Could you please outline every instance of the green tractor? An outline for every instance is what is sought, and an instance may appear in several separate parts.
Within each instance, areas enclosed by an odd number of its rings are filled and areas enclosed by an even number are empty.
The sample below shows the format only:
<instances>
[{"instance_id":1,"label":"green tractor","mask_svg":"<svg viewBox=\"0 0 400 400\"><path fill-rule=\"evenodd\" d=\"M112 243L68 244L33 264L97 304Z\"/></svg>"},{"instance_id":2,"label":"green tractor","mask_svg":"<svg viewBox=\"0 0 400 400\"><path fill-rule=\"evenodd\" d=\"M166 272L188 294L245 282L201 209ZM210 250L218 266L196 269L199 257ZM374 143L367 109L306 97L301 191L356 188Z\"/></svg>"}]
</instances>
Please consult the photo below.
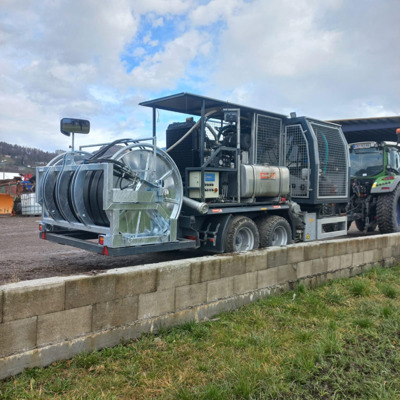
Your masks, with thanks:
<instances>
[{"instance_id":1,"label":"green tractor","mask_svg":"<svg viewBox=\"0 0 400 400\"><path fill-rule=\"evenodd\" d=\"M366 232L372 232L378 226L381 233L389 233L400 232L400 144L393 142L365 142L353 143L349 145L351 166L350 174L351 176L351 197L348 211L349 219L349 224L354 221L359 231Z\"/></svg>"}]
</instances>

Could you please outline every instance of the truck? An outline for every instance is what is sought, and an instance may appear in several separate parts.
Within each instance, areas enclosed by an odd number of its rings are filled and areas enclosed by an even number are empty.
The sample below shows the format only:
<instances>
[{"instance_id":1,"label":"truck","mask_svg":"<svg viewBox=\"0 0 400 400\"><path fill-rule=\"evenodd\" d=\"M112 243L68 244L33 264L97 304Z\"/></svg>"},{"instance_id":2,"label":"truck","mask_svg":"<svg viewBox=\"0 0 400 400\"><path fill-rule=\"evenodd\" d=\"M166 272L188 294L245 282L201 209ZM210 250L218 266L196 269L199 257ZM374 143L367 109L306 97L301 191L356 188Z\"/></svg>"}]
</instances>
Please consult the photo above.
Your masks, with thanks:
<instances>
[{"instance_id":1,"label":"truck","mask_svg":"<svg viewBox=\"0 0 400 400\"><path fill-rule=\"evenodd\" d=\"M365 232L372 232L378 227L381 233L392 233L400 231L400 149L399 142L377 141L368 141L364 142L352 143L349 145L351 165L351 194L349 208L347 212L349 216L349 221L354 220L358 230ZM395 132L400 135L400 128Z\"/></svg>"},{"instance_id":2,"label":"truck","mask_svg":"<svg viewBox=\"0 0 400 400\"><path fill-rule=\"evenodd\" d=\"M106 255L124 255L195 248L217 253L246 251L271 246L283 246L296 241L310 241L346 235L348 222L347 210L350 198L350 163L348 145L339 125L302 116L298 117L294 112L289 116L188 93L180 93L139 103L152 110L152 134L144 138L124 139L74 149L74 134L89 133L90 121L67 118L61 120L61 132L72 137L71 150L54 158L47 166L37 168L37 201L42 207L43 212L39 230L40 238ZM172 113L166 132L166 149L158 147L157 124L161 113Z\"/></svg>"}]
</instances>

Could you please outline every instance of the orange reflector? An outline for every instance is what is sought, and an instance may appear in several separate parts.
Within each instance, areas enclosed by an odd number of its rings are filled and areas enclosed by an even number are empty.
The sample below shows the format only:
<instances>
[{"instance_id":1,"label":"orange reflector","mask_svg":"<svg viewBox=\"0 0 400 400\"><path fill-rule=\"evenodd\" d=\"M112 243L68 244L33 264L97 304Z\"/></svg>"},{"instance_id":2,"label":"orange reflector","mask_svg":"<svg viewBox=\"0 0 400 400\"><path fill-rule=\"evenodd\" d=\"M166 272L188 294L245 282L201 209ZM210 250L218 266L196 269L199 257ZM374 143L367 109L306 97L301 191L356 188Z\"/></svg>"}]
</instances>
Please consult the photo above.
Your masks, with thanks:
<instances>
[{"instance_id":1,"label":"orange reflector","mask_svg":"<svg viewBox=\"0 0 400 400\"><path fill-rule=\"evenodd\" d=\"M214 192L218 192L218 188L214 188L213 190Z\"/></svg>"},{"instance_id":2,"label":"orange reflector","mask_svg":"<svg viewBox=\"0 0 400 400\"><path fill-rule=\"evenodd\" d=\"M104 245L104 236L100 235L98 237L98 242L100 245Z\"/></svg>"},{"instance_id":3,"label":"orange reflector","mask_svg":"<svg viewBox=\"0 0 400 400\"><path fill-rule=\"evenodd\" d=\"M196 236L192 236L188 235L190 236L184 236L185 238L191 240L195 240L193 241L197 240L197 237Z\"/></svg>"},{"instance_id":4,"label":"orange reflector","mask_svg":"<svg viewBox=\"0 0 400 400\"><path fill-rule=\"evenodd\" d=\"M39 224L39 231L42 232L43 230L43 225L41 224Z\"/></svg>"},{"instance_id":5,"label":"orange reflector","mask_svg":"<svg viewBox=\"0 0 400 400\"><path fill-rule=\"evenodd\" d=\"M213 243L214 243L215 239L214 238L210 238L209 241Z\"/></svg>"}]
</instances>

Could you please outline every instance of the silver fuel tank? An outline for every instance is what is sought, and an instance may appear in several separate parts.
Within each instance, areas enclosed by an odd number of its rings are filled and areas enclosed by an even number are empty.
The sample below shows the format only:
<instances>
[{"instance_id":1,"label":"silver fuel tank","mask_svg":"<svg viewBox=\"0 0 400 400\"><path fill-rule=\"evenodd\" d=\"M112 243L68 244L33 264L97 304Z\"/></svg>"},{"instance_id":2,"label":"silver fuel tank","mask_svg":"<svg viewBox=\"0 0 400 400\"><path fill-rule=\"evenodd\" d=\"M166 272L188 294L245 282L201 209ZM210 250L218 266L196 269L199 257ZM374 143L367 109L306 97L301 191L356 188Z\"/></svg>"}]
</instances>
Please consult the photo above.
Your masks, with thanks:
<instances>
[{"instance_id":1,"label":"silver fuel tank","mask_svg":"<svg viewBox=\"0 0 400 400\"><path fill-rule=\"evenodd\" d=\"M242 165L240 167L241 191L241 197L245 198L252 197L268 197L287 196L289 193L289 171L287 167L282 167L263 165Z\"/></svg>"}]
</instances>

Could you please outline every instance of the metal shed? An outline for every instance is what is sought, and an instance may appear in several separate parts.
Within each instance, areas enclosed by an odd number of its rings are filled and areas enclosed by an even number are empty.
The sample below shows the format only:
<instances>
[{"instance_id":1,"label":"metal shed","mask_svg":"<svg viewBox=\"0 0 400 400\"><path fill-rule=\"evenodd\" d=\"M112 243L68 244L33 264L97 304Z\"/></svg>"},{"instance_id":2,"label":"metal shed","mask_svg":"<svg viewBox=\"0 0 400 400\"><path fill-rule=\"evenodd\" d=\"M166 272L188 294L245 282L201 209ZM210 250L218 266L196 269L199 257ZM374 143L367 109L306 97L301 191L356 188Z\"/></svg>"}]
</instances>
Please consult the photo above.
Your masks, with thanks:
<instances>
[{"instance_id":1,"label":"metal shed","mask_svg":"<svg viewBox=\"0 0 400 400\"><path fill-rule=\"evenodd\" d=\"M364 118L353 119L333 120L329 122L341 125L344 134L348 143L352 143L364 141L397 141L396 129L400 127L400 116L394 116L390 117Z\"/></svg>"}]
</instances>

